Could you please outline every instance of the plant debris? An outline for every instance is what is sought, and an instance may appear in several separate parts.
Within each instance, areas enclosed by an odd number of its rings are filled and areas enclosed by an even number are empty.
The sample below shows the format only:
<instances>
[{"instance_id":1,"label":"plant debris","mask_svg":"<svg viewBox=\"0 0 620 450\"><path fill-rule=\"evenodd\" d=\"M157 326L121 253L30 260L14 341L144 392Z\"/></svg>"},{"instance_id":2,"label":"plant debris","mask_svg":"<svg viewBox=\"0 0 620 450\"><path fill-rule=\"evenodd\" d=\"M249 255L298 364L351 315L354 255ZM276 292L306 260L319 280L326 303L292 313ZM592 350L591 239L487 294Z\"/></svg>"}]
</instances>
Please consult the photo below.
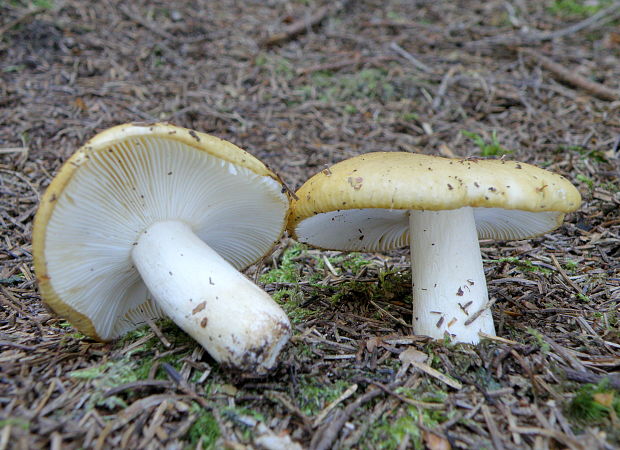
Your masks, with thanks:
<instances>
[{"instance_id":1,"label":"plant debris","mask_svg":"<svg viewBox=\"0 0 620 450\"><path fill-rule=\"evenodd\" d=\"M195 2L79 2L75 0L19 0L0 3L0 445L0 449L64 448L423 448L620 448L620 311L620 165L618 161L620 103L614 95L601 99L594 87L620 91L619 11L616 2L549 0L539 2L471 1L397 2L210 2L198 8ZM248 378L225 371L169 320L145 325L113 343L94 342L45 309L38 294L31 253L32 222L40 196L63 161L95 133L115 124L166 121L228 139L265 161L294 190L310 176L343 159L370 151L406 151L460 158L501 157L535 164L566 176L579 188L585 202L557 231L528 241L480 243L498 337L485 336L478 346L431 340L411 334L411 278L408 249L382 254L344 254L310 249L284 238L271 255L246 272L283 305L296 329L274 372L263 378ZM283 36L270 45L262 45L268 37Z\"/></svg>"}]
</instances>

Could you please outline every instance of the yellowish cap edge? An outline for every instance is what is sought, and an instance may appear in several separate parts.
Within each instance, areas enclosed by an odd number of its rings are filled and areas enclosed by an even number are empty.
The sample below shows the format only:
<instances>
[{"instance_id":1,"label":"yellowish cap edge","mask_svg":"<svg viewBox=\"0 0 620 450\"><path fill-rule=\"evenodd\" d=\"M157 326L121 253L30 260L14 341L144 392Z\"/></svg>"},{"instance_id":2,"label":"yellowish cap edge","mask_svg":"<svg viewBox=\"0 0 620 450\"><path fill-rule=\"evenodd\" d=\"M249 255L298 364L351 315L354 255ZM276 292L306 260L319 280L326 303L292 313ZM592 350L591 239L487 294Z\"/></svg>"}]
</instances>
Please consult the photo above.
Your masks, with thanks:
<instances>
[{"instance_id":1,"label":"yellowish cap edge","mask_svg":"<svg viewBox=\"0 0 620 450\"><path fill-rule=\"evenodd\" d=\"M32 235L32 249L34 268L42 300L58 315L65 318L76 328L85 335L99 341L106 341L97 334L94 324L88 317L64 303L52 286L48 273L45 254L46 228L54 209L55 203L82 163L88 159L88 154L105 148L132 137L163 137L178 141L239 166L247 168L262 176L268 176L285 186L281 178L255 157L244 150L229 142L207 134L164 123L145 124L137 123L128 123L107 129L95 136L74 153L63 165L42 196L35 216ZM284 220L279 235L284 233L287 222ZM266 254L270 253L277 242L276 241Z\"/></svg>"}]
</instances>

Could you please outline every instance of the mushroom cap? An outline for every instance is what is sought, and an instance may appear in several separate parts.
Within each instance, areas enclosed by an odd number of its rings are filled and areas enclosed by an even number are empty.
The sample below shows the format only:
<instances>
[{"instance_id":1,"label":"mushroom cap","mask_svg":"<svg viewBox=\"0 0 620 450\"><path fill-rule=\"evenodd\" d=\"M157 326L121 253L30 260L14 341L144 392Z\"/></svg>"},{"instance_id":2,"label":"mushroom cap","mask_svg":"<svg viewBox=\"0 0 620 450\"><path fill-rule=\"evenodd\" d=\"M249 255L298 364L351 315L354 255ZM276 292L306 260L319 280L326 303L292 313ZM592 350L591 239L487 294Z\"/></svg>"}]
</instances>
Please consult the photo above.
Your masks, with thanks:
<instances>
[{"instance_id":1,"label":"mushroom cap","mask_svg":"<svg viewBox=\"0 0 620 450\"><path fill-rule=\"evenodd\" d=\"M289 203L289 198L279 177L253 156L227 141L205 134L167 124L147 124L131 123L110 128L92 138L64 164L43 195L34 221L33 236L34 265L43 299L54 311L66 318L84 334L100 340L110 340L151 319L166 316L152 298L132 262L131 253L140 233L156 221L178 220L188 224L197 235L237 269L243 269L263 257L279 239L284 230Z\"/></svg>"},{"instance_id":2,"label":"mushroom cap","mask_svg":"<svg viewBox=\"0 0 620 450\"><path fill-rule=\"evenodd\" d=\"M560 226L565 213L576 210L582 201L578 191L565 177L528 164L502 160L454 159L403 152L374 152L360 155L340 162L314 175L296 193L298 200L293 200L289 215L288 228L290 235L301 242L325 249L356 251L381 251L409 245L408 210L449 210L473 206L479 239L521 239L543 234Z\"/></svg>"}]
</instances>

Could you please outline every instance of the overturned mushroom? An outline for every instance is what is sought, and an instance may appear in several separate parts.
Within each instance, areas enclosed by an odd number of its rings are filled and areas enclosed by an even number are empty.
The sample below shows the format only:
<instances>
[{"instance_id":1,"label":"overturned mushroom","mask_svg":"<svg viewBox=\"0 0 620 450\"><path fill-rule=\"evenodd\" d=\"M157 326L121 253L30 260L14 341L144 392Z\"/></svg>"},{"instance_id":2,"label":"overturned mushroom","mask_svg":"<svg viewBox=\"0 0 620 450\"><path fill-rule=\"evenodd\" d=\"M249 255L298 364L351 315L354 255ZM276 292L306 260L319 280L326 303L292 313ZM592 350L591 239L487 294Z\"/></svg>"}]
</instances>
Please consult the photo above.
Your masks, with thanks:
<instances>
[{"instance_id":1,"label":"overturned mushroom","mask_svg":"<svg viewBox=\"0 0 620 450\"><path fill-rule=\"evenodd\" d=\"M167 316L200 343L219 362L232 368L260 373L272 367L279 352L290 336L290 324L283 310L264 292L239 272L265 255L279 238L284 228L289 200L278 177L256 158L230 143L208 135L166 124L125 124L102 132L89 141L66 162L45 193L36 216L33 234L34 263L43 299L56 312L67 319L86 335L106 341L116 338L148 320Z\"/></svg>"},{"instance_id":2,"label":"overturned mushroom","mask_svg":"<svg viewBox=\"0 0 620 450\"><path fill-rule=\"evenodd\" d=\"M401 152L379 152L366 154L340 162L310 178L296 193L299 199L292 203L288 227L290 234L301 242L325 249L352 251L383 251L411 244L413 288L413 331L439 339L447 332L455 341L477 343L481 332L495 334L479 246L478 239L522 239L543 234L560 226L565 213L578 209L581 199L577 189L564 177L527 164L500 160L453 159Z\"/></svg>"}]
</instances>

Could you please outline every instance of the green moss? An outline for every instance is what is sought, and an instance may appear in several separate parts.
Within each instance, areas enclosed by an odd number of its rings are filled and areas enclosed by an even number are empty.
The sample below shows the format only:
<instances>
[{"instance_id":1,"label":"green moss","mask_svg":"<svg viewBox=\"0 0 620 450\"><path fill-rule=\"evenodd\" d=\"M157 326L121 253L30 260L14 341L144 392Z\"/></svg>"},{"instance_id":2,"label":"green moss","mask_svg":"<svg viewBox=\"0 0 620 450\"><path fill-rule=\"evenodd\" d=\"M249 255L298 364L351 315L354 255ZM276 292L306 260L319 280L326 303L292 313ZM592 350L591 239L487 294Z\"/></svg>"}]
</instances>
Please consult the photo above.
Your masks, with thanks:
<instances>
[{"instance_id":1,"label":"green moss","mask_svg":"<svg viewBox=\"0 0 620 450\"><path fill-rule=\"evenodd\" d=\"M580 388L567 407L567 414L578 422L584 425L605 425L610 419L612 412L615 413L616 417L620 416L620 392L609 387L608 383L604 382L597 384L587 384Z\"/></svg>"},{"instance_id":2,"label":"green moss","mask_svg":"<svg viewBox=\"0 0 620 450\"><path fill-rule=\"evenodd\" d=\"M122 336L119 340L114 343L114 348L121 349L138 340L149 334L151 331L148 326L143 326L129 332ZM152 338L151 341L155 339L155 337Z\"/></svg>"},{"instance_id":3,"label":"green moss","mask_svg":"<svg viewBox=\"0 0 620 450\"><path fill-rule=\"evenodd\" d=\"M556 0L548 7L549 11L557 15L565 17L570 16L575 16L584 17L589 16L610 5L613 0L600 0L596 1L578 0Z\"/></svg>"},{"instance_id":4,"label":"green moss","mask_svg":"<svg viewBox=\"0 0 620 450\"><path fill-rule=\"evenodd\" d=\"M448 419L442 411L426 409L421 410L413 406L408 406L404 408L405 414L395 419L388 413L381 417L377 424L369 430L367 439L361 447L366 449L393 450L397 449L402 441L408 435L410 439L410 445L415 449L424 449L422 431L419 426L420 423L427 427L432 428L437 426Z\"/></svg>"},{"instance_id":5,"label":"green moss","mask_svg":"<svg viewBox=\"0 0 620 450\"><path fill-rule=\"evenodd\" d=\"M540 273L545 275L549 275L553 273L552 270L535 264L530 260L520 259L516 257L504 257L497 260L486 260L483 262L500 263L508 263L516 265L521 270L524 272L531 272Z\"/></svg>"},{"instance_id":6,"label":"green moss","mask_svg":"<svg viewBox=\"0 0 620 450\"><path fill-rule=\"evenodd\" d=\"M576 261L572 260L567 260L564 262L564 266L567 271L572 272L576 271L579 266L579 265Z\"/></svg>"},{"instance_id":7,"label":"green moss","mask_svg":"<svg viewBox=\"0 0 620 450\"><path fill-rule=\"evenodd\" d=\"M597 163L604 163L608 162L607 158L603 152L599 150L594 149L590 149L587 147L579 145L563 145L558 148L557 153L572 152L579 154L581 160L587 159Z\"/></svg>"},{"instance_id":8,"label":"green moss","mask_svg":"<svg viewBox=\"0 0 620 450\"><path fill-rule=\"evenodd\" d=\"M368 260L358 253L348 253L342 261L342 267L350 271L355 275L356 275L365 267L371 264L373 262Z\"/></svg>"},{"instance_id":9,"label":"green moss","mask_svg":"<svg viewBox=\"0 0 620 450\"><path fill-rule=\"evenodd\" d=\"M495 130L493 130L491 135L491 139L488 143L483 137L476 133L464 130L462 130L461 133L468 138L479 148L481 156L485 157L496 156L513 153L513 151L505 148L500 144Z\"/></svg>"},{"instance_id":10,"label":"green moss","mask_svg":"<svg viewBox=\"0 0 620 450\"><path fill-rule=\"evenodd\" d=\"M286 249L283 253L278 267L271 270L260 276L259 281L264 284L275 283L294 283L298 282L300 277L299 272L299 265L296 261L303 252L306 247L301 244L297 243Z\"/></svg>"},{"instance_id":11,"label":"green moss","mask_svg":"<svg viewBox=\"0 0 620 450\"><path fill-rule=\"evenodd\" d=\"M89 404L90 407L97 406L104 406L110 409L118 407L127 407L126 403L120 396L104 396L105 392L115 387L128 383L138 381L139 378L134 370L138 363L127 358L124 358L119 360L106 362L97 366L93 366L68 373L70 377L91 382L92 389Z\"/></svg>"},{"instance_id":12,"label":"green moss","mask_svg":"<svg viewBox=\"0 0 620 450\"><path fill-rule=\"evenodd\" d=\"M389 19L395 21L397 21L405 19L399 12L393 10L389 10L388 12L387 10L386 17Z\"/></svg>"},{"instance_id":13,"label":"green moss","mask_svg":"<svg viewBox=\"0 0 620 450\"><path fill-rule=\"evenodd\" d=\"M578 293L577 295L577 299L584 303L590 303L591 301L590 297L582 293Z\"/></svg>"},{"instance_id":14,"label":"green moss","mask_svg":"<svg viewBox=\"0 0 620 450\"><path fill-rule=\"evenodd\" d=\"M8 417L10 418L0 420L0 429L1 429L6 426L13 426L21 428L23 430L28 430L30 426L30 422L27 421L21 418L13 417Z\"/></svg>"},{"instance_id":15,"label":"green moss","mask_svg":"<svg viewBox=\"0 0 620 450\"><path fill-rule=\"evenodd\" d=\"M286 249L282 255L278 267L271 270L260 276L259 281L264 284L277 283L281 283L291 285L278 290L271 294L275 301L281 305L293 323L299 323L313 313L310 310L303 308L304 296L297 285L301 278L300 273L301 263L297 262L306 248L301 244L298 243Z\"/></svg>"},{"instance_id":16,"label":"green moss","mask_svg":"<svg viewBox=\"0 0 620 450\"><path fill-rule=\"evenodd\" d=\"M127 406L125 400L119 396L104 397L104 393L110 389L124 384L147 379L155 362L153 358L156 349L160 354L167 350L158 338L154 337L137 348L124 353L121 358L107 361L101 364L70 372L68 376L90 382L92 394L88 406L104 406L110 409ZM182 359L189 355L197 345L193 340L169 320L163 320L158 323L160 328L175 348L186 347L183 351L173 353L157 359L160 366L155 374L155 379L168 379L168 375L160 364L167 363L179 371L182 365ZM149 328L143 327L127 334L116 346L118 350L123 349L132 342L142 338L150 332ZM131 396L131 392L124 392L122 397Z\"/></svg>"},{"instance_id":17,"label":"green moss","mask_svg":"<svg viewBox=\"0 0 620 450\"><path fill-rule=\"evenodd\" d=\"M19 8L34 9L43 9L48 10L54 7L54 0L10 0L8 3L15 7Z\"/></svg>"},{"instance_id":18,"label":"green moss","mask_svg":"<svg viewBox=\"0 0 620 450\"><path fill-rule=\"evenodd\" d=\"M320 71L312 74L310 83L300 86L296 92L300 102L310 100L326 102L349 102L356 99L362 99L385 102L413 96L418 88L411 77L392 78L386 69L369 68L350 74L336 74L329 71Z\"/></svg>"},{"instance_id":19,"label":"green moss","mask_svg":"<svg viewBox=\"0 0 620 450\"><path fill-rule=\"evenodd\" d=\"M541 332L537 330L532 328L527 328L527 333L534 337L539 347L541 352L544 354L548 354L550 350L550 344L544 339L542 334Z\"/></svg>"},{"instance_id":20,"label":"green moss","mask_svg":"<svg viewBox=\"0 0 620 450\"><path fill-rule=\"evenodd\" d=\"M593 189L595 184L593 180L587 176L582 174L577 174L575 177L578 181L582 183L587 185L589 189Z\"/></svg>"},{"instance_id":21,"label":"green moss","mask_svg":"<svg viewBox=\"0 0 620 450\"><path fill-rule=\"evenodd\" d=\"M416 113L411 112L407 112L407 113L402 114L401 119L404 121L409 122L418 121L419 119L419 115Z\"/></svg>"},{"instance_id":22,"label":"green moss","mask_svg":"<svg viewBox=\"0 0 620 450\"><path fill-rule=\"evenodd\" d=\"M293 79L296 75L294 65L289 59L272 53L259 53L254 60L255 65L268 71L289 81Z\"/></svg>"},{"instance_id":23,"label":"green moss","mask_svg":"<svg viewBox=\"0 0 620 450\"><path fill-rule=\"evenodd\" d=\"M437 403L442 404L448 399L448 392L439 389L435 389L431 386L424 386L420 385L415 388L400 387L395 390L395 392L407 398L414 400L430 403Z\"/></svg>"},{"instance_id":24,"label":"green moss","mask_svg":"<svg viewBox=\"0 0 620 450\"><path fill-rule=\"evenodd\" d=\"M301 323L314 313L313 311L303 307L304 299L304 294L296 287L275 291L272 295L273 299L283 308L292 323Z\"/></svg>"},{"instance_id":25,"label":"green moss","mask_svg":"<svg viewBox=\"0 0 620 450\"><path fill-rule=\"evenodd\" d=\"M14 275L7 278L0 278L0 284L9 285L17 284L21 283L25 281L25 277L23 275L19 274L20 275Z\"/></svg>"},{"instance_id":26,"label":"green moss","mask_svg":"<svg viewBox=\"0 0 620 450\"><path fill-rule=\"evenodd\" d=\"M348 114L355 114L359 111L358 110L354 105L348 104L343 107L344 111Z\"/></svg>"},{"instance_id":27,"label":"green moss","mask_svg":"<svg viewBox=\"0 0 620 450\"><path fill-rule=\"evenodd\" d=\"M318 383L312 378L305 375L299 385L300 391L298 397L300 405L300 409L308 416L313 416L318 413L330 403L338 398L352 383L343 379L336 380L332 382L324 382Z\"/></svg>"},{"instance_id":28,"label":"green moss","mask_svg":"<svg viewBox=\"0 0 620 450\"><path fill-rule=\"evenodd\" d=\"M599 184L599 187L610 192L614 194L620 192L620 183L614 182L605 182Z\"/></svg>"},{"instance_id":29,"label":"green moss","mask_svg":"<svg viewBox=\"0 0 620 450\"><path fill-rule=\"evenodd\" d=\"M202 439L201 443L203 449L214 449L217 440L220 435L220 431L218 423L212 413L208 410L193 402L191 409L191 413L197 415L197 419L190 428L186 436L191 448L196 448L199 441Z\"/></svg>"},{"instance_id":30,"label":"green moss","mask_svg":"<svg viewBox=\"0 0 620 450\"><path fill-rule=\"evenodd\" d=\"M18 73L23 71L26 67L27 66L22 64L19 64L15 65L7 65L3 67L0 70L4 73Z\"/></svg>"},{"instance_id":31,"label":"green moss","mask_svg":"<svg viewBox=\"0 0 620 450\"><path fill-rule=\"evenodd\" d=\"M609 330L615 332L620 338L620 305L616 302L614 302L609 305L610 306L609 310L606 314L609 325Z\"/></svg>"},{"instance_id":32,"label":"green moss","mask_svg":"<svg viewBox=\"0 0 620 450\"><path fill-rule=\"evenodd\" d=\"M299 360L308 359L312 358L314 355L314 353L311 346L307 344L300 343L295 345L294 350L296 353L297 357Z\"/></svg>"}]
</instances>

